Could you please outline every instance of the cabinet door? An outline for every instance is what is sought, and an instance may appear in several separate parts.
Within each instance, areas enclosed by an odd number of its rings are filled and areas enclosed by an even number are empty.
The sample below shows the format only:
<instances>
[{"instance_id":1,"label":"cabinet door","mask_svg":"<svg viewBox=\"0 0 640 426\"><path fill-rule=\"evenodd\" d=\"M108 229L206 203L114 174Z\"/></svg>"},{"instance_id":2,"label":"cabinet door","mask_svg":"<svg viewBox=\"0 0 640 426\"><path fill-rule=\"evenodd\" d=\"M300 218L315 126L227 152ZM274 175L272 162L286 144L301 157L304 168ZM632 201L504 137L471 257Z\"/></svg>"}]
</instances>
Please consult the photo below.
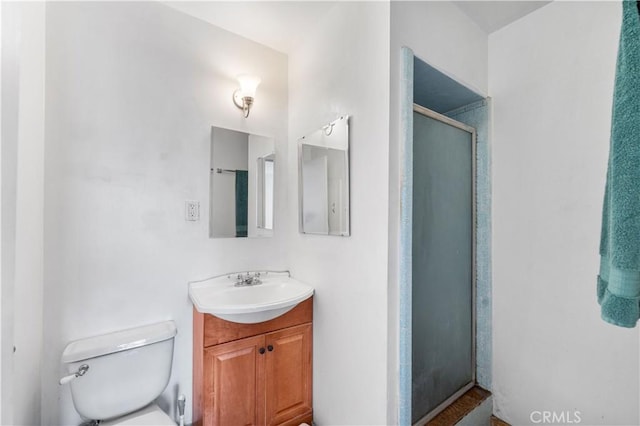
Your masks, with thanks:
<instances>
[{"instance_id":1,"label":"cabinet door","mask_svg":"<svg viewBox=\"0 0 640 426\"><path fill-rule=\"evenodd\" d=\"M295 417L311 413L312 407L312 330L311 323L274 332L266 335L267 354L266 361L266 425L272 425L280 424Z\"/></svg>"},{"instance_id":2,"label":"cabinet door","mask_svg":"<svg viewBox=\"0 0 640 426\"><path fill-rule=\"evenodd\" d=\"M259 349L264 347L264 335L261 335L207 348L204 355L204 403L203 426L225 426L232 425L236 426L259 425L264 425L264 360L265 354L260 354Z\"/></svg>"}]
</instances>

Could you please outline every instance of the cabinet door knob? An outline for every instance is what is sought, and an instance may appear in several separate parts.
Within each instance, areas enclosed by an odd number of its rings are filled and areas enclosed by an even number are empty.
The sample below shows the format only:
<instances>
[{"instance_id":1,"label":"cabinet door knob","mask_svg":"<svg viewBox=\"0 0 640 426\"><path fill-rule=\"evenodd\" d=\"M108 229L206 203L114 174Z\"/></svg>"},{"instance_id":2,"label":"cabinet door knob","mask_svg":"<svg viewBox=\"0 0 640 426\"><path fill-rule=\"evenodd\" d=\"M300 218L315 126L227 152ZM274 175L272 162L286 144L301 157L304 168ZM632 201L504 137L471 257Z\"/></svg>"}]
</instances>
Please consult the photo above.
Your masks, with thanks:
<instances>
[{"instance_id":1,"label":"cabinet door knob","mask_svg":"<svg viewBox=\"0 0 640 426\"><path fill-rule=\"evenodd\" d=\"M269 350L267 351L271 351L270 352L274 350L272 349L274 349L272 345L268 345L267 349Z\"/></svg>"},{"instance_id":2,"label":"cabinet door knob","mask_svg":"<svg viewBox=\"0 0 640 426\"><path fill-rule=\"evenodd\" d=\"M265 349L266 348L263 347L259 348L259 352L260 354L264 354L265 353Z\"/></svg>"}]
</instances>

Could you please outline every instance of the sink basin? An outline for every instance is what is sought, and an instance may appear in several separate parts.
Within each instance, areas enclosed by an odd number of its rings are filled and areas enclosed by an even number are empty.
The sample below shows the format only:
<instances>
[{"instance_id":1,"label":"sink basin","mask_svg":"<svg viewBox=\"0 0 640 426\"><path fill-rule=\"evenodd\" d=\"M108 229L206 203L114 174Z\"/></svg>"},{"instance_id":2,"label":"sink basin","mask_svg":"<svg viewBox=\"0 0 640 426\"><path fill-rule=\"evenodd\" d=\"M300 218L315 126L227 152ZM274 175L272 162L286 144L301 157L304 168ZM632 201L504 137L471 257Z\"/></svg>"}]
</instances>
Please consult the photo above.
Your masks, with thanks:
<instances>
[{"instance_id":1,"label":"sink basin","mask_svg":"<svg viewBox=\"0 0 640 426\"><path fill-rule=\"evenodd\" d=\"M189 283L189 295L196 309L201 313L210 314L225 320L238 323L257 323L267 321L282 315L313 295L314 291L313 287L291 278L287 272L260 272L261 284L235 287L237 273L222 276Z\"/></svg>"}]
</instances>

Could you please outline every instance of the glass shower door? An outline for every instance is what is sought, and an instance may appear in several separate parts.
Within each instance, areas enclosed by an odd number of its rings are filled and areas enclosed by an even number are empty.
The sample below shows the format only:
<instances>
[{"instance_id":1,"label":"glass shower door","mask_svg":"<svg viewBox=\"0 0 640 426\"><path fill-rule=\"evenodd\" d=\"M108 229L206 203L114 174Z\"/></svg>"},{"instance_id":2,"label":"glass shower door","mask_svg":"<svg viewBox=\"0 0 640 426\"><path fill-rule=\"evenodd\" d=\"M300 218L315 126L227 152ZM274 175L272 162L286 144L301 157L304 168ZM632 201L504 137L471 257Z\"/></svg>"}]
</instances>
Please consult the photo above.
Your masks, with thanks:
<instances>
[{"instance_id":1,"label":"glass shower door","mask_svg":"<svg viewBox=\"0 0 640 426\"><path fill-rule=\"evenodd\" d=\"M475 341L474 298L475 274L474 270L475 216L474 187L475 129L418 106L414 106L413 164L412 293L412 423L424 424L475 383Z\"/></svg>"}]
</instances>

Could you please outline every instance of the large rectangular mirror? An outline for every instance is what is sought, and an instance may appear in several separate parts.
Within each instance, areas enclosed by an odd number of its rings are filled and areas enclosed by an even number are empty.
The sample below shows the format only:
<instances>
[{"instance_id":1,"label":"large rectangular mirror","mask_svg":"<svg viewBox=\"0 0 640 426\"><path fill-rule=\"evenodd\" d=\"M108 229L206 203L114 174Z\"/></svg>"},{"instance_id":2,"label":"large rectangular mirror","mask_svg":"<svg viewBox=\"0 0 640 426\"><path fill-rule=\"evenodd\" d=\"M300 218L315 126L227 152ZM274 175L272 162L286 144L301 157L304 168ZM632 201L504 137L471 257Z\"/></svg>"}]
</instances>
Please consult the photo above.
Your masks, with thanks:
<instances>
[{"instance_id":1,"label":"large rectangular mirror","mask_svg":"<svg viewBox=\"0 0 640 426\"><path fill-rule=\"evenodd\" d=\"M348 116L343 116L309 135L298 140L299 163L299 228L302 233L327 235L350 236L349 193L349 143Z\"/></svg>"},{"instance_id":2,"label":"large rectangular mirror","mask_svg":"<svg viewBox=\"0 0 640 426\"><path fill-rule=\"evenodd\" d=\"M270 237L273 233L275 181L275 164L274 139L217 127L212 127L211 136L209 237L214 238L259 237Z\"/></svg>"}]
</instances>

